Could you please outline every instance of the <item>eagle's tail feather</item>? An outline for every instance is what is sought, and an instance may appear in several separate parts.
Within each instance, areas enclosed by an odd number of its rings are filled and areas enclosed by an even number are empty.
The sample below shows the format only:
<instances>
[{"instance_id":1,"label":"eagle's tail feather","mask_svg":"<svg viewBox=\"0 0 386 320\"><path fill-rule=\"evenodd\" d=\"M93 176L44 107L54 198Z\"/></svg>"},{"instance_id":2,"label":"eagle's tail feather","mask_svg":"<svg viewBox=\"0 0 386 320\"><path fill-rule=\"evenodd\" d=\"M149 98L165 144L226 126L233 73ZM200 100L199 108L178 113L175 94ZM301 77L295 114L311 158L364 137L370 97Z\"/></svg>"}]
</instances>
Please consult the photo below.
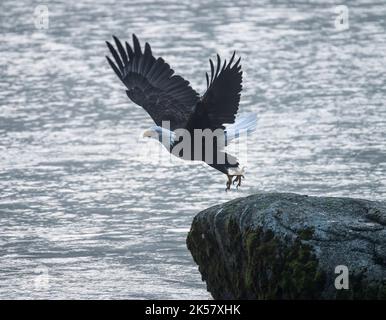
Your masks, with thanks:
<instances>
[{"instance_id":1,"label":"eagle's tail feather","mask_svg":"<svg viewBox=\"0 0 386 320\"><path fill-rule=\"evenodd\" d=\"M237 139L241 136L243 135L247 135L255 131L257 122L256 115L255 113L250 113L243 116L236 120L236 122L226 127L225 129L226 143L227 146L231 140Z\"/></svg>"}]
</instances>

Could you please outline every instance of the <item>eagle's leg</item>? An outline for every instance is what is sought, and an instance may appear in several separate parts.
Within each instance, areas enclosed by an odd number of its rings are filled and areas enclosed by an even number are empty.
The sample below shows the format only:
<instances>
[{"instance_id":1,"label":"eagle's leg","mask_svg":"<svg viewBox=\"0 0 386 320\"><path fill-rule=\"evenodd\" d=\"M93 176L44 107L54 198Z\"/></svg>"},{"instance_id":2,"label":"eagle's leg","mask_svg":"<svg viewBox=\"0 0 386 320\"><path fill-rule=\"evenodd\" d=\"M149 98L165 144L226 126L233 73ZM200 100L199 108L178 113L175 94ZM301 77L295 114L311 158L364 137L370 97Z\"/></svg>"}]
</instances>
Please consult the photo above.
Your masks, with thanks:
<instances>
[{"instance_id":1,"label":"eagle's leg","mask_svg":"<svg viewBox=\"0 0 386 320\"><path fill-rule=\"evenodd\" d=\"M236 175L235 179L233 180L233 184L237 183L236 182L238 183L236 187L237 189L240 185L241 186L242 177L243 178L245 178L244 175Z\"/></svg>"},{"instance_id":2,"label":"eagle's leg","mask_svg":"<svg viewBox=\"0 0 386 320\"><path fill-rule=\"evenodd\" d=\"M228 181L226 183L226 187L225 191L231 190L230 189L230 185L231 187L233 175L227 175L228 179Z\"/></svg>"}]
</instances>

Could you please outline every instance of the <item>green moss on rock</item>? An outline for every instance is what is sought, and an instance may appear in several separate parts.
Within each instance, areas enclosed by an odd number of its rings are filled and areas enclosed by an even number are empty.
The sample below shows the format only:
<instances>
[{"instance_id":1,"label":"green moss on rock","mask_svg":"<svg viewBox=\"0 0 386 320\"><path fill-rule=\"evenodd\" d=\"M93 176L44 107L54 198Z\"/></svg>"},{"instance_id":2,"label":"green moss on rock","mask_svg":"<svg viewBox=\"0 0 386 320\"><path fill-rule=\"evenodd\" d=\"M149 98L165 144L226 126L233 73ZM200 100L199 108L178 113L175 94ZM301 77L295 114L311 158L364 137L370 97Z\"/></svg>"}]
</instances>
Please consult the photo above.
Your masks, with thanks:
<instances>
[{"instance_id":1,"label":"green moss on rock","mask_svg":"<svg viewBox=\"0 0 386 320\"><path fill-rule=\"evenodd\" d=\"M386 238L385 228L386 210L384 204L357 199L309 197L293 194L264 193L233 200L225 204L207 209L195 217L187 239L187 244L209 291L215 299L386 299L386 256L383 249ZM336 275L334 271L337 265L346 265L349 269L349 290L337 290L334 285Z\"/></svg>"},{"instance_id":2,"label":"green moss on rock","mask_svg":"<svg viewBox=\"0 0 386 320\"><path fill-rule=\"evenodd\" d=\"M311 240L313 236L314 232L314 227L308 227L303 229L302 229L298 231L298 235L301 240Z\"/></svg>"},{"instance_id":3,"label":"green moss on rock","mask_svg":"<svg viewBox=\"0 0 386 320\"><path fill-rule=\"evenodd\" d=\"M217 298L235 297L239 299L291 299L318 298L324 282L324 274L318 268L318 262L310 246L302 243L300 239L284 241L276 237L271 230L249 229L242 233L234 219L230 219L225 225L233 246L227 250L232 252L233 258L225 264L221 256L221 249L211 234L204 234L203 229L197 228L201 224L195 224L188 236L188 250L201 253L193 257L199 266L204 280L208 282L208 290Z\"/></svg>"},{"instance_id":4,"label":"green moss on rock","mask_svg":"<svg viewBox=\"0 0 386 320\"><path fill-rule=\"evenodd\" d=\"M250 296L247 298L266 299L291 299L316 298L319 296L324 283L324 274L318 268L318 262L310 246L304 244L298 239L284 241L274 236L274 233L270 230L264 230L257 228L246 230L244 237L244 245L248 261L246 266L244 280L249 292L253 292L255 296Z\"/></svg>"}]
</instances>

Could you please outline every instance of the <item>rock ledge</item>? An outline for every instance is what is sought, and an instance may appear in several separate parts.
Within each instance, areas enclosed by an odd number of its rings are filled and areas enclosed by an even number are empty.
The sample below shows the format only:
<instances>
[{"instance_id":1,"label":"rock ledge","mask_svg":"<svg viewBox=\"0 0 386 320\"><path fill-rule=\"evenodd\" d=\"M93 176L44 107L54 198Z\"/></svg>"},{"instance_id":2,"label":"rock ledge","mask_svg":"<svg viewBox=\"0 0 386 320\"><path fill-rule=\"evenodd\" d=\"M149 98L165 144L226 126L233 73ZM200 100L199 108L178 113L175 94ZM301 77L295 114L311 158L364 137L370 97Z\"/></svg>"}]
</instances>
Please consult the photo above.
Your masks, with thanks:
<instances>
[{"instance_id":1,"label":"rock ledge","mask_svg":"<svg viewBox=\"0 0 386 320\"><path fill-rule=\"evenodd\" d=\"M207 286L208 290L215 299L386 299L386 203L347 198L315 197L294 194L272 193L262 193L234 200L202 211L194 219L187 240L187 244ZM349 273L348 281L349 289L336 290L335 283L337 276L335 268L340 265L347 266Z\"/></svg>"}]
</instances>

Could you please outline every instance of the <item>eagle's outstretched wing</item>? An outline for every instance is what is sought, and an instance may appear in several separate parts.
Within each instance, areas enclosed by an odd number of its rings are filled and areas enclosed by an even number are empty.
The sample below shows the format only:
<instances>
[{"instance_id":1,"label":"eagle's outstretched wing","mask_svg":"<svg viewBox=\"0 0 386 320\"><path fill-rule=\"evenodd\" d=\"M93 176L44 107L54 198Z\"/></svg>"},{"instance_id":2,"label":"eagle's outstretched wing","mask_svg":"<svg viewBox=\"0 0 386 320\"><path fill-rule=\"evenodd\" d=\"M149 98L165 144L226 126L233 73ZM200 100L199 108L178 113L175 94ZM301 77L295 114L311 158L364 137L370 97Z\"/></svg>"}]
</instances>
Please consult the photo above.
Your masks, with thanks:
<instances>
[{"instance_id":1,"label":"eagle's outstretched wing","mask_svg":"<svg viewBox=\"0 0 386 320\"><path fill-rule=\"evenodd\" d=\"M242 74L240 62L241 57L234 63L235 51L227 65L226 59L221 67L221 58L217 54L217 64L215 69L213 61L209 59L211 68L210 79L208 73L206 73L207 89L201 100L197 105L189 123L189 128L209 128L213 130L219 128L224 129L224 123L234 123L240 100L240 95L242 88Z\"/></svg>"},{"instance_id":2,"label":"eagle's outstretched wing","mask_svg":"<svg viewBox=\"0 0 386 320\"><path fill-rule=\"evenodd\" d=\"M113 37L118 51L108 42L106 42L109 49L116 63L106 56L110 65L117 75L127 88L127 95L132 101L141 106L147 111L157 125L161 126L163 121L170 121L170 129L184 128L199 99L198 93L192 89L188 82L178 75L174 75L174 70L161 58L156 59L153 55L149 43L145 44L144 52L143 53L137 38L133 33L133 49L126 41L125 49L117 37Z\"/></svg>"}]
</instances>

